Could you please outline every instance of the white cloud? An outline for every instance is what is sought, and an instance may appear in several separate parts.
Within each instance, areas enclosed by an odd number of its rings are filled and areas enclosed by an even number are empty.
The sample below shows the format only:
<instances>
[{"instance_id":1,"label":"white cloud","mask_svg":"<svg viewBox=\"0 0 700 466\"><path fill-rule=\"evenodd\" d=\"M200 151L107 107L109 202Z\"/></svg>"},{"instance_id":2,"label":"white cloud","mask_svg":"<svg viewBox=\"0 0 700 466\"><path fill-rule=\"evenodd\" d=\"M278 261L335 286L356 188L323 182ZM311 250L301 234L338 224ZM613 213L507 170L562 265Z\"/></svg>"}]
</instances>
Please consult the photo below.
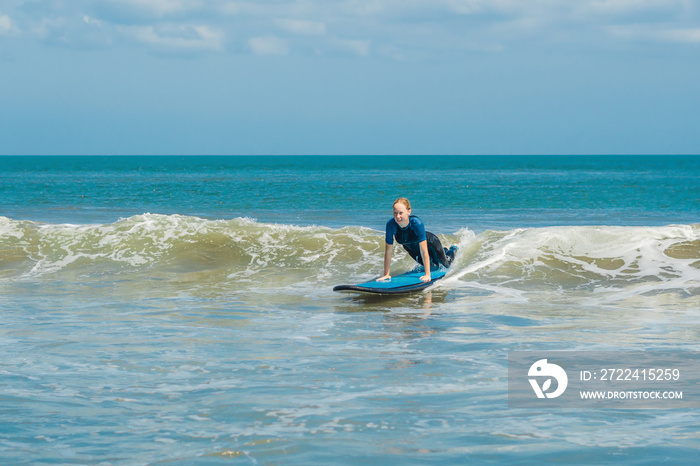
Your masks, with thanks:
<instances>
[{"instance_id":1,"label":"white cloud","mask_svg":"<svg viewBox=\"0 0 700 466\"><path fill-rule=\"evenodd\" d=\"M628 40L636 40L657 42L696 44L700 44L700 28L683 28L661 27L650 27L647 25L625 25L621 26L612 26L608 29L610 34Z\"/></svg>"},{"instance_id":2,"label":"white cloud","mask_svg":"<svg viewBox=\"0 0 700 466\"><path fill-rule=\"evenodd\" d=\"M252 51L257 55L289 55L289 46L285 40L275 36L265 36L263 37L254 37L249 40L249 44Z\"/></svg>"},{"instance_id":3,"label":"white cloud","mask_svg":"<svg viewBox=\"0 0 700 466\"><path fill-rule=\"evenodd\" d=\"M97 27L101 27L103 26L103 22L84 14L83 19L84 23L93 26Z\"/></svg>"},{"instance_id":4,"label":"white cloud","mask_svg":"<svg viewBox=\"0 0 700 466\"><path fill-rule=\"evenodd\" d=\"M371 41L367 40L334 40L333 43L340 49L355 55L362 57L368 56L370 52Z\"/></svg>"},{"instance_id":5,"label":"white cloud","mask_svg":"<svg viewBox=\"0 0 700 466\"><path fill-rule=\"evenodd\" d=\"M0 15L0 35L10 35L15 31L15 27L12 21L9 16L5 15Z\"/></svg>"},{"instance_id":6,"label":"white cloud","mask_svg":"<svg viewBox=\"0 0 700 466\"><path fill-rule=\"evenodd\" d=\"M486 0L442 0L442 2L449 10L461 14L465 14L467 15L498 11L502 12L510 10L517 6L517 5L512 2L499 0L490 1Z\"/></svg>"},{"instance_id":7,"label":"white cloud","mask_svg":"<svg viewBox=\"0 0 700 466\"><path fill-rule=\"evenodd\" d=\"M239 50L243 47L258 55L283 55L313 51L323 55L337 52L363 56L373 53L387 57L429 57L438 54L481 53L527 46L564 47L576 43L584 47L608 47L612 42L636 40L655 41L669 45L681 43L696 44L700 10L696 0L346 0L330 1L324 0L118 0L57 2L53 0L32 0L32 8L22 7L26 2L0 1L7 4L0 15L0 35L16 34L77 47L93 44L98 36L100 46L119 46L120 38L129 37L148 47L190 50L224 50L227 44Z\"/></svg>"},{"instance_id":8,"label":"white cloud","mask_svg":"<svg viewBox=\"0 0 700 466\"><path fill-rule=\"evenodd\" d=\"M700 28L696 28L694 29L668 29L661 32L661 37L670 41L682 43L693 43L700 44Z\"/></svg>"},{"instance_id":9,"label":"white cloud","mask_svg":"<svg viewBox=\"0 0 700 466\"><path fill-rule=\"evenodd\" d=\"M124 35L135 38L138 41L147 44L166 49L187 51L206 50L220 50L223 48L224 34L220 31L204 25L189 26L179 25L163 25L158 27L150 26L123 26L118 28Z\"/></svg>"},{"instance_id":10,"label":"white cloud","mask_svg":"<svg viewBox=\"0 0 700 466\"><path fill-rule=\"evenodd\" d=\"M69 28L66 19L62 17L58 17L56 18L43 18L36 22L30 23L28 31L35 36L41 39L46 39L52 36L56 37L61 36L65 37L65 34L61 33Z\"/></svg>"},{"instance_id":11,"label":"white cloud","mask_svg":"<svg viewBox=\"0 0 700 466\"><path fill-rule=\"evenodd\" d=\"M202 6L201 2L196 0L107 0L110 2L118 5L120 4L154 13L157 15L163 16L171 13L191 10Z\"/></svg>"},{"instance_id":12,"label":"white cloud","mask_svg":"<svg viewBox=\"0 0 700 466\"><path fill-rule=\"evenodd\" d=\"M590 0L592 1L582 2L577 9L582 12L606 15L627 15L635 13L646 12L670 11L681 9L685 10L691 6L687 0Z\"/></svg>"},{"instance_id":13,"label":"white cloud","mask_svg":"<svg viewBox=\"0 0 700 466\"><path fill-rule=\"evenodd\" d=\"M321 22L296 19L280 19L275 21L278 27L288 32L303 35L326 35L326 28L325 24Z\"/></svg>"},{"instance_id":14,"label":"white cloud","mask_svg":"<svg viewBox=\"0 0 700 466\"><path fill-rule=\"evenodd\" d=\"M228 15L280 15L279 7L274 8L266 7L263 2L256 3L242 2L234 2L228 1L218 6L218 10L222 13Z\"/></svg>"}]
</instances>

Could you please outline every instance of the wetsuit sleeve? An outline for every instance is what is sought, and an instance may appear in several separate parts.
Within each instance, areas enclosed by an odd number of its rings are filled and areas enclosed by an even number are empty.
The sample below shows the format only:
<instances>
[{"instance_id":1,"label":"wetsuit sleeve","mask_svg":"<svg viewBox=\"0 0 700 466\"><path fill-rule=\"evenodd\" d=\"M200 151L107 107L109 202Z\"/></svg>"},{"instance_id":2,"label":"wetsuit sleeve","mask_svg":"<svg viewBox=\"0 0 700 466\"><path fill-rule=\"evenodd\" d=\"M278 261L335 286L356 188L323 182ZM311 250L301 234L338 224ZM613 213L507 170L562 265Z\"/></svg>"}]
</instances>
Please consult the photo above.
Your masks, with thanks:
<instances>
[{"instance_id":1,"label":"wetsuit sleeve","mask_svg":"<svg viewBox=\"0 0 700 466\"><path fill-rule=\"evenodd\" d=\"M423 222L417 217L412 217L411 219L410 226L417 238L419 243L427 240L427 238Z\"/></svg>"},{"instance_id":2,"label":"wetsuit sleeve","mask_svg":"<svg viewBox=\"0 0 700 466\"><path fill-rule=\"evenodd\" d=\"M394 220L392 218L391 220L387 222L386 227L385 242L390 245L393 245L394 241L394 236L396 232L396 228L397 226Z\"/></svg>"}]
</instances>

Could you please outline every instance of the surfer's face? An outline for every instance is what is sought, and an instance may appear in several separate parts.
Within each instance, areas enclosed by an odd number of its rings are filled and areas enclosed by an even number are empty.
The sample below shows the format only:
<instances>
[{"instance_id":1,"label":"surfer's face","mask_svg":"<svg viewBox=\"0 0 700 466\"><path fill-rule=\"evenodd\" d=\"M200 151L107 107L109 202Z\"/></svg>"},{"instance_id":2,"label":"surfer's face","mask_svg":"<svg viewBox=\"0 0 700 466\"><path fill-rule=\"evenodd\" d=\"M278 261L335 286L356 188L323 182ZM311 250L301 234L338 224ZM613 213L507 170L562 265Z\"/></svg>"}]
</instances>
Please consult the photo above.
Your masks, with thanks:
<instances>
[{"instance_id":1,"label":"surfer's face","mask_svg":"<svg viewBox=\"0 0 700 466\"><path fill-rule=\"evenodd\" d=\"M408 209L401 203L396 203L393 207L393 215L394 219L398 225L402 228L408 227L409 221L410 209Z\"/></svg>"}]
</instances>

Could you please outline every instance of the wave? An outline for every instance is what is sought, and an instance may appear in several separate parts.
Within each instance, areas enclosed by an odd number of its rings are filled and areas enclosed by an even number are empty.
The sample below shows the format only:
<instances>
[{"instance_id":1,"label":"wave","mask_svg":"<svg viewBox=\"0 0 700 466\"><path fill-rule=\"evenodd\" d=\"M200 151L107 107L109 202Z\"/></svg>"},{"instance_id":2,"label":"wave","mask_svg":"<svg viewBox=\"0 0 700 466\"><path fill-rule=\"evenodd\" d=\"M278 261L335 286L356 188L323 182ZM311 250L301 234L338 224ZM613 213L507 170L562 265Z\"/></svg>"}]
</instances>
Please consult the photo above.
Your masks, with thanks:
<instances>
[{"instance_id":1,"label":"wave","mask_svg":"<svg viewBox=\"0 0 700 466\"><path fill-rule=\"evenodd\" d=\"M383 233L363 227L334 228L260 223L251 219L209 220L191 216L144 214L101 225L46 224L0 217L0 280L57 278L86 280L128 276L175 280L210 281L240 287L288 286L301 281L323 287L343 282L367 279L379 274L383 255ZM642 293L675 290L694 295L700 290L700 225L671 225L662 227L572 226L489 231L477 235L465 228L451 235L439 235L445 245L458 244L460 250L443 286L456 287L508 288L518 290L583 290L593 292L602 290L634 287ZM408 270L414 263L397 247L393 271Z\"/></svg>"},{"instance_id":2,"label":"wave","mask_svg":"<svg viewBox=\"0 0 700 466\"><path fill-rule=\"evenodd\" d=\"M461 286L492 288L506 288L524 291L549 290L597 292L630 289L637 295L670 291L678 291L687 295L700 295L700 224L657 227L577 226L518 229L504 232L488 231L476 237L471 245L459 256L459 260L450 276L453 284L459 281Z\"/></svg>"},{"instance_id":3,"label":"wave","mask_svg":"<svg viewBox=\"0 0 700 466\"><path fill-rule=\"evenodd\" d=\"M316 226L305 227L259 223L251 219L211 220L179 215L143 214L120 220L112 224L96 225L45 224L0 217L0 277L35 277L69 271L94 272L108 270L114 273L128 273L138 271L181 273L224 269L230 272L229 278L250 275L267 270L289 271L322 269L330 264L359 264L374 254L378 244L376 232L367 228L349 227L335 230Z\"/></svg>"}]
</instances>

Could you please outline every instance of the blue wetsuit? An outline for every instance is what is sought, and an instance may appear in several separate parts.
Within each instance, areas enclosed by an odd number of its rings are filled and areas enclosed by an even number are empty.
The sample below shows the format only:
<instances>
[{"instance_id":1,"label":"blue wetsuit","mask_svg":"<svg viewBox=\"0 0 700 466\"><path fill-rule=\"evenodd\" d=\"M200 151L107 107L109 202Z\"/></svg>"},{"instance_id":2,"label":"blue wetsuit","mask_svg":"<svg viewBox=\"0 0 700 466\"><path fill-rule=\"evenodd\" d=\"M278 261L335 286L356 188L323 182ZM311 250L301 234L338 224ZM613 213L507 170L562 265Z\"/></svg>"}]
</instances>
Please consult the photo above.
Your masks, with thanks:
<instances>
[{"instance_id":1,"label":"blue wetsuit","mask_svg":"<svg viewBox=\"0 0 700 466\"><path fill-rule=\"evenodd\" d=\"M447 251L442 245L436 235L430 232L425 231L423 222L416 215L409 215L409 225L405 228L401 228L393 218L387 222L385 240L387 244L393 245L395 238L398 243L402 245L412 258L423 266L419 243L423 241L427 241L428 250L430 261L432 266L440 266L449 267L454 257L454 250Z\"/></svg>"}]
</instances>

